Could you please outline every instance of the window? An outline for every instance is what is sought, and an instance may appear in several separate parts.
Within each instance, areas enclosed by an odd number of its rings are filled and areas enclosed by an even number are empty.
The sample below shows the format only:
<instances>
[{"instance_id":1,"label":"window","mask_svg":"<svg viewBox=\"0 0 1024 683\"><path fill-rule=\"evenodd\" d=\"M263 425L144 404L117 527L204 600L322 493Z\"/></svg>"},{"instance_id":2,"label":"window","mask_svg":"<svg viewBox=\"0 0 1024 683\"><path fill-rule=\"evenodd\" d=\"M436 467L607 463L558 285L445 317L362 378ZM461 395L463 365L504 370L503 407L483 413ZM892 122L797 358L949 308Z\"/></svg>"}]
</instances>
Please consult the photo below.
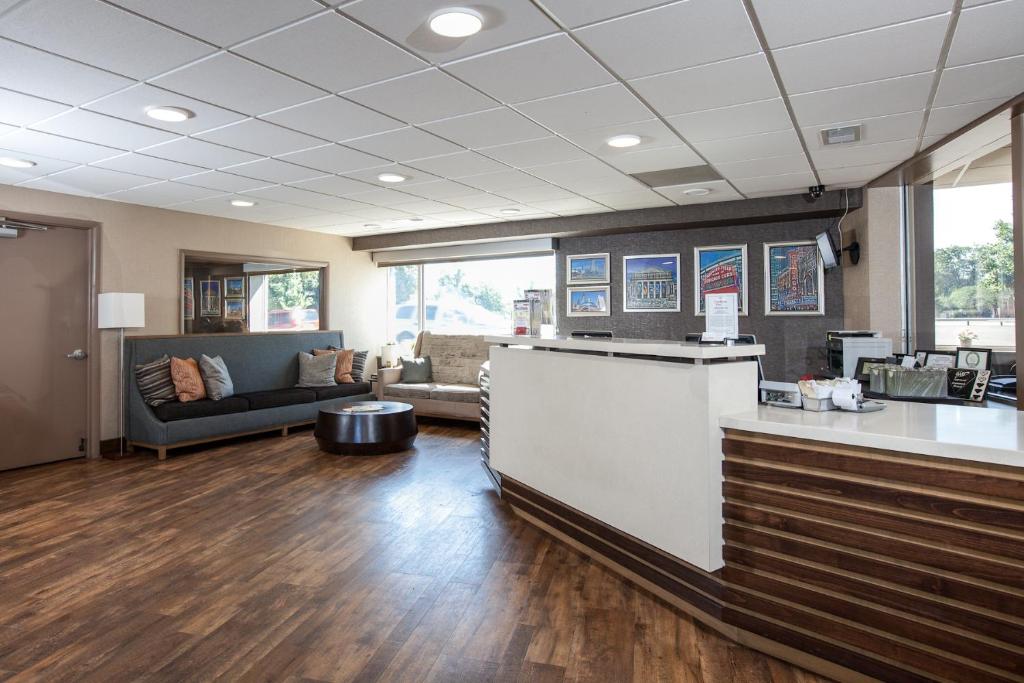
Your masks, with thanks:
<instances>
[{"instance_id":1,"label":"window","mask_svg":"<svg viewBox=\"0 0 1024 683\"><path fill-rule=\"evenodd\" d=\"M554 255L394 266L389 268L389 338L400 344L412 342L421 329L443 334L505 334L511 331L513 300L524 297L524 291L530 289L554 289L555 272Z\"/></svg>"},{"instance_id":2,"label":"window","mask_svg":"<svg viewBox=\"0 0 1024 683\"><path fill-rule=\"evenodd\" d=\"M249 276L249 300L251 327L252 331L320 330L321 290L321 273L318 269L280 273L269 273Z\"/></svg>"}]
</instances>

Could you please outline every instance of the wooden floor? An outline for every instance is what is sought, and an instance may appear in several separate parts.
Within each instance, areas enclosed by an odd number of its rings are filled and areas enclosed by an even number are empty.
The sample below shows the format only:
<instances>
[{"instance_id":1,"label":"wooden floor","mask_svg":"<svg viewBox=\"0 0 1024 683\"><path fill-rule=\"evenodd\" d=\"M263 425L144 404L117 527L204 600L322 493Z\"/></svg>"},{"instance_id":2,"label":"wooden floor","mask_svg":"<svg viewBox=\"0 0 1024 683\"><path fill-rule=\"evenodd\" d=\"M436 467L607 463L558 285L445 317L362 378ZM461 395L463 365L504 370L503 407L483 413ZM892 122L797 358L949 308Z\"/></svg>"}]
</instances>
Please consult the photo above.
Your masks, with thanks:
<instances>
[{"instance_id":1,"label":"wooden floor","mask_svg":"<svg viewBox=\"0 0 1024 683\"><path fill-rule=\"evenodd\" d=\"M476 432L466 426L423 425L416 451L370 459L321 455L310 432L245 441L171 457L165 464L147 455L123 461L75 461L0 474L0 680L169 681L247 680L262 681L711 681L812 683L822 679L730 643L513 516L490 489L478 462Z\"/></svg>"}]
</instances>

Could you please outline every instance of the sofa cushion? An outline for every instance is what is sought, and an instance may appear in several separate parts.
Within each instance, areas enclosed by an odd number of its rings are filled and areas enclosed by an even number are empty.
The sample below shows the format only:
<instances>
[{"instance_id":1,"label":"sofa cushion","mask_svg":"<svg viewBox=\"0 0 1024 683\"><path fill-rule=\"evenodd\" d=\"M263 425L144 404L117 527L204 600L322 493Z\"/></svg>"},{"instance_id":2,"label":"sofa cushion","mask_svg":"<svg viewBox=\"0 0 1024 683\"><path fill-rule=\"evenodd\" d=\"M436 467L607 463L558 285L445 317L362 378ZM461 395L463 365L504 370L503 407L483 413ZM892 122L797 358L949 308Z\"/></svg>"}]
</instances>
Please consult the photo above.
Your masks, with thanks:
<instances>
[{"instance_id":1,"label":"sofa cushion","mask_svg":"<svg viewBox=\"0 0 1024 683\"><path fill-rule=\"evenodd\" d=\"M208 397L213 400L220 400L234 395L233 383L226 365L220 356L210 357L202 353L199 362L200 369Z\"/></svg>"},{"instance_id":2,"label":"sofa cushion","mask_svg":"<svg viewBox=\"0 0 1024 683\"><path fill-rule=\"evenodd\" d=\"M335 373L335 381L339 384L353 383L355 380L352 375L352 363L354 354L354 350L338 349L313 349L313 356L321 356L329 354L334 354L337 358L337 363Z\"/></svg>"},{"instance_id":3,"label":"sofa cushion","mask_svg":"<svg viewBox=\"0 0 1024 683\"><path fill-rule=\"evenodd\" d=\"M332 386L336 384L335 373L337 362L337 355L332 353L318 356L300 351L298 355L299 367L299 380L296 387L315 387Z\"/></svg>"},{"instance_id":4,"label":"sofa cushion","mask_svg":"<svg viewBox=\"0 0 1024 683\"><path fill-rule=\"evenodd\" d=\"M400 383L385 385L384 392L385 397L404 398L429 398L434 385L427 383Z\"/></svg>"},{"instance_id":5,"label":"sofa cushion","mask_svg":"<svg viewBox=\"0 0 1024 683\"><path fill-rule=\"evenodd\" d=\"M206 391L198 365L194 358L183 359L176 357L171 357L170 370L179 401L188 402L205 399Z\"/></svg>"},{"instance_id":6,"label":"sofa cushion","mask_svg":"<svg viewBox=\"0 0 1024 683\"><path fill-rule=\"evenodd\" d=\"M154 407L168 402L177 400L177 395L170 371L170 358L165 354L158 359L149 363L135 365L136 383L144 401L149 405Z\"/></svg>"},{"instance_id":7,"label":"sofa cushion","mask_svg":"<svg viewBox=\"0 0 1024 683\"><path fill-rule=\"evenodd\" d=\"M481 336L467 335L442 335L424 332L419 337L417 353L420 356L430 356L432 360L434 382L446 384L477 384L480 365L489 358L490 345Z\"/></svg>"},{"instance_id":8,"label":"sofa cushion","mask_svg":"<svg viewBox=\"0 0 1024 683\"><path fill-rule=\"evenodd\" d=\"M401 383L414 384L428 383L432 381L432 362L430 356L412 359L408 358L401 359L401 372L400 379Z\"/></svg>"},{"instance_id":9,"label":"sofa cushion","mask_svg":"<svg viewBox=\"0 0 1024 683\"><path fill-rule=\"evenodd\" d=\"M370 394L372 391L369 383L365 382L356 382L352 383L340 384L336 386L318 388L314 389L317 401L340 398L363 394Z\"/></svg>"},{"instance_id":10,"label":"sofa cushion","mask_svg":"<svg viewBox=\"0 0 1024 683\"><path fill-rule=\"evenodd\" d=\"M313 403L316 399L316 393L313 389L295 388L280 389L245 393L237 395L247 400L251 411L305 403Z\"/></svg>"},{"instance_id":11,"label":"sofa cushion","mask_svg":"<svg viewBox=\"0 0 1024 683\"><path fill-rule=\"evenodd\" d=\"M235 396L216 401L205 399L187 402L170 402L162 404L153 408L153 412L160 421L167 422L245 412L249 409L249 402L243 398Z\"/></svg>"},{"instance_id":12,"label":"sofa cushion","mask_svg":"<svg viewBox=\"0 0 1024 683\"><path fill-rule=\"evenodd\" d=\"M437 384L430 392L430 399L456 402L473 403L479 402L480 396L480 390L479 386L462 384Z\"/></svg>"}]
</instances>

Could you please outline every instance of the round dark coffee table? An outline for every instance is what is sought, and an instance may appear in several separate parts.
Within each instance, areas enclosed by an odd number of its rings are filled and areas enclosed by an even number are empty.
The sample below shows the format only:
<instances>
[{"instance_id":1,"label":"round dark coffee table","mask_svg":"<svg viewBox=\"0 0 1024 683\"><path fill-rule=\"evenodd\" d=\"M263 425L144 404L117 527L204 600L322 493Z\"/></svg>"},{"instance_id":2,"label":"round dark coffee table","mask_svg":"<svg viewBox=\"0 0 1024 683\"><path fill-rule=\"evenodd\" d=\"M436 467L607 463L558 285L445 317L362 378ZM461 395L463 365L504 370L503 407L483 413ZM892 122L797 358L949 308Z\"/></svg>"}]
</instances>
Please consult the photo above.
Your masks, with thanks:
<instances>
[{"instance_id":1,"label":"round dark coffee table","mask_svg":"<svg viewBox=\"0 0 1024 683\"><path fill-rule=\"evenodd\" d=\"M318 414L314 434L321 450L334 454L349 455L377 455L402 451L412 447L418 432L413 406L405 403L384 401L364 401L338 404L321 408ZM373 412L349 412L344 408L370 404L382 405L383 409Z\"/></svg>"}]
</instances>

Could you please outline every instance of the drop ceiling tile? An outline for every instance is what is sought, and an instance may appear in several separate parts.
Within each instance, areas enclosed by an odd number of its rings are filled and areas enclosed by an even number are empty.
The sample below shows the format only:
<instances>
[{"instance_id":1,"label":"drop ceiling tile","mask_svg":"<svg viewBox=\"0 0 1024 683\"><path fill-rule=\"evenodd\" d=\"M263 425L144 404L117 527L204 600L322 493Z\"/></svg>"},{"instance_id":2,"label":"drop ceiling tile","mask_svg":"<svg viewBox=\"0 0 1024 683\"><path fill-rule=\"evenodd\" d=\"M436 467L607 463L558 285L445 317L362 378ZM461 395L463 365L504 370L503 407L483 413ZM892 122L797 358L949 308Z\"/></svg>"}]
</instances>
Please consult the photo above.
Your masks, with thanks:
<instances>
[{"instance_id":1,"label":"drop ceiling tile","mask_svg":"<svg viewBox=\"0 0 1024 683\"><path fill-rule=\"evenodd\" d=\"M407 202L397 205L397 209L417 215L428 216L452 211L454 207L448 204L431 200L416 200L411 202Z\"/></svg>"},{"instance_id":2,"label":"drop ceiling tile","mask_svg":"<svg viewBox=\"0 0 1024 683\"><path fill-rule=\"evenodd\" d=\"M381 166L390 164L387 160L377 157L337 144L329 144L314 148L292 153L280 155L278 159L329 173L342 173Z\"/></svg>"},{"instance_id":3,"label":"drop ceiling tile","mask_svg":"<svg viewBox=\"0 0 1024 683\"><path fill-rule=\"evenodd\" d=\"M450 211L431 215L432 219L461 225L492 221L493 217L476 211L460 210L450 210Z\"/></svg>"},{"instance_id":4,"label":"drop ceiling tile","mask_svg":"<svg viewBox=\"0 0 1024 683\"><path fill-rule=\"evenodd\" d=\"M188 135L201 131L221 126L245 119L245 115L234 112L144 83L134 86L85 105L86 109L183 135ZM195 116L182 122L163 122L153 119L146 115L146 110L156 106L173 106L187 109L193 112Z\"/></svg>"},{"instance_id":5,"label":"drop ceiling tile","mask_svg":"<svg viewBox=\"0 0 1024 683\"><path fill-rule=\"evenodd\" d=\"M332 92L338 92L418 70L426 66L423 62L336 13L322 14L246 43L233 50L238 53Z\"/></svg>"},{"instance_id":6,"label":"drop ceiling tile","mask_svg":"<svg viewBox=\"0 0 1024 683\"><path fill-rule=\"evenodd\" d=\"M346 5L341 11L385 35L433 63L452 60L552 33L558 28L528 0L492 0L469 5L483 16L483 29L475 35L465 38L449 38L433 33L426 24L436 10L452 6L448 0L364 0Z\"/></svg>"},{"instance_id":7,"label":"drop ceiling tile","mask_svg":"<svg viewBox=\"0 0 1024 683\"><path fill-rule=\"evenodd\" d=\"M665 0L590 0L583 2L576 0L545 0L545 6L556 15L561 22L572 28L596 22L646 9L654 5L662 4Z\"/></svg>"},{"instance_id":8,"label":"drop ceiling tile","mask_svg":"<svg viewBox=\"0 0 1024 683\"><path fill-rule=\"evenodd\" d=\"M225 147L193 138L181 138L144 149L145 154L206 168L213 169L259 159L258 155Z\"/></svg>"},{"instance_id":9,"label":"drop ceiling tile","mask_svg":"<svg viewBox=\"0 0 1024 683\"><path fill-rule=\"evenodd\" d=\"M311 179L322 176L322 172L275 159L262 159L232 166L227 169L232 174L242 175L254 179L277 183L292 183Z\"/></svg>"},{"instance_id":10,"label":"drop ceiling tile","mask_svg":"<svg viewBox=\"0 0 1024 683\"><path fill-rule=\"evenodd\" d=\"M623 78L630 79L714 62L759 52L760 47L741 0L685 0L578 29L575 34L614 71Z\"/></svg>"},{"instance_id":11,"label":"drop ceiling tile","mask_svg":"<svg viewBox=\"0 0 1024 683\"><path fill-rule=\"evenodd\" d=\"M680 205L698 204L742 199L743 197L723 180L697 183L657 188L658 192ZM710 194L701 196L687 195L685 191L694 188L703 188L711 190Z\"/></svg>"},{"instance_id":12,"label":"drop ceiling tile","mask_svg":"<svg viewBox=\"0 0 1024 683\"><path fill-rule=\"evenodd\" d=\"M402 128L405 124L399 121L342 98L333 95L310 102L260 116L271 122L325 139L337 142Z\"/></svg>"},{"instance_id":13,"label":"drop ceiling tile","mask_svg":"<svg viewBox=\"0 0 1024 683\"><path fill-rule=\"evenodd\" d=\"M614 157L649 149L682 145L682 141L676 133L658 119L597 128L566 135L567 139L578 145L591 154L606 157ZM642 142L638 146L626 148L615 148L608 145L607 141L610 137L621 134L632 134L640 136ZM699 158L696 163L700 163Z\"/></svg>"},{"instance_id":14,"label":"drop ceiling tile","mask_svg":"<svg viewBox=\"0 0 1024 683\"><path fill-rule=\"evenodd\" d=\"M915 0L911 2L893 2L889 0L862 0L852 3L847 0L753 0L753 5L769 46L775 48L823 39L849 33L857 32L951 11L953 4L952 0Z\"/></svg>"},{"instance_id":15,"label":"drop ceiling tile","mask_svg":"<svg viewBox=\"0 0 1024 683\"><path fill-rule=\"evenodd\" d=\"M586 159L547 165L530 169L530 173L546 181L573 192L584 195L638 190L644 188L639 182L627 176L596 159Z\"/></svg>"},{"instance_id":16,"label":"drop ceiling tile","mask_svg":"<svg viewBox=\"0 0 1024 683\"><path fill-rule=\"evenodd\" d=\"M716 164L716 168L723 177L730 180L798 173L810 173L810 167L806 158L803 154L773 157L735 162Z\"/></svg>"},{"instance_id":17,"label":"drop ceiling tile","mask_svg":"<svg viewBox=\"0 0 1024 683\"><path fill-rule=\"evenodd\" d=\"M59 184L78 191L93 194L104 194L152 183L153 179L84 165L46 177L49 182Z\"/></svg>"},{"instance_id":18,"label":"drop ceiling tile","mask_svg":"<svg viewBox=\"0 0 1024 683\"><path fill-rule=\"evenodd\" d=\"M959 66L972 63L1019 55L1024 52L1024 3L1017 0L1005 0L967 9L961 12L951 46L946 61L946 67Z\"/></svg>"},{"instance_id":19,"label":"drop ceiling tile","mask_svg":"<svg viewBox=\"0 0 1024 683\"><path fill-rule=\"evenodd\" d=\"M851 143L843 143L840 147L845 148L913 138L917 138L924 115L924 111L917 111L852 121L841 121L802 128L804 138L810 151L827 148L822 141L821 130L857 125L861 125L861 140Z\"/></svg>"},{"instance_id":20,"label":"drop ceiling tile","mask_svg":"<svg viewBox=\"0 0 1024 683\"><path fill-rule=\"evenodd\" d=\"M313 0L217 0L213 2L183 3L160 0L110 0L116 4L189 34L223 47L228 46L312 14L324 11L324 7Z\"/></svg>"},{"instance_id":21,"label":"drop ceiling tile","mask_svg":"<svg viewBox=\"0 0 1024 683\"><path fill-rule=\"evenodd\" d=\"M772 98L781 96L764 54L758 54L630 81L630 85L663 116L667 116L723 107Z\"/></svg>"},{"instance_id":22,"label":"drop ceiling tile","mask_svg":"<svg viewBox=\"0 0 1024 683\"><path fill-rule=\"evenodd\" d=\"M863 166L853 166L819 170L820 181L827 186L844 185L862 185L885 173L897 164L890 162Z\"/></svg>"},{"instance_id":23,"label":"drop ceiling tile","mask_svg":"<svg viewBox=\"0 0 1024 683\"><path fill-rule=\"evenodd\" d=\"M675 205L671 201L651 190L643 189L634 191L596 194L588 195L592 200L616 210L630 210L644 208L651 208Z\"/></svg>"},{"instance_id":24,"label":"drop ceiling tile","mask_svg":"<svg viewBox=\"0 0 1024 683\"><path fill-rule=\"evenodd\" d=\"M250 115L257 115L280 109L322 96L322 91L293 79L229 54L219 54L193 65L152 80L154 85L200 99Z\"/></svg>"},{"instance_id":25,"label":"drop ceiling tile","mask_svg":"<svg viewBox=\"0 0 1024 683\"><path fill-rule=\"evenodd\" d=\"M365 182L378 187L395 190L404 190L412 186L438 181L440 178L429 173L401 164L390 164L370 169L362 169L346 173L348 177ZM378 176L384 173L395 173L403 176L407 179L400 183L389 183L378 180Z\"/></svg>"},{"instance_id":26,"label":"drop ceiling tile","mask_svg":"<svg viewBox=\"0 0 1024 683\"><path fill-rule=\"evenodd\" d=\"M981 116L995 109L1006 102L1004 98L993 99L943 107L935 107L931 109L925 131L925 136L945 135L953 132L966 125Z\"/></svg>"},{"instance_id":27,"label":"drop ceiling tile","mask_svg":"<svg viewBox=\"0 0 1024 683\"><path fill-rule=\"evenodd\" d=\"M621 84L616 83L585 90L519 104L515 108L555 132L565 134L596 128L647 120L653 118L652 111Z\"/></svg>"},{"instance_id":28,"label":"drop ceiling tile","mask_svg":"<svg viewBox=\"0 0 1024 683\"><path fill-rule=\"evenodd\" d=\"M510 169L506 170L473 176L460 179L462 183L481 190L500 194L504 190L545 185L544 181L521 171ZM463 206L463 208L481 208L470 206Z\"/></svg>"},{"instance_id":29,"label":"drop ceiling tile","mask_svg":"<svg viewBox=\"0 0 1024 683\"><path fill-rule=\"evenodd\" d=\"M190 176L178 178L176 182L227 192L241 192L267 186L268 181L258 180L219 171L207 171Z\"/></svg>"},{"instance_id":30,"label":"drop ceiling tile","mask_svg":"<svg viewBox=\"0 0 1024 683\"><path fill-rule=\"evenodd\" d=\"M793 126L789 114L781 98L776 98L721 108L694 112L668 117L668 121L689 143L784 130Z\"/></svg>"},{"instance_id":31,"label":"drop ceiling tile","mask_svg":"<svg viewBox=\"0 0 1024 683\"><path fill-rule=\"evenodd\" d=\"M195 174L202 172L203 168L136 153L129 153L96 162L91 165L99 167L152 178L167 180Z\"/></svg>"},{"instance_id":32,"label":"drop ceiling tile","mask_svg":"<svg viewBox=\"0 0 1024 683\"><path fill-rule=\"evenodd\" d=\"M322 145L325 141L257 119L249 119L196 135L197 138L266 156L275 156Z\"/></svg>"},{"instance_id":33,"label":"drop ceiling tile","mask_svg":"<svg viewBox=\"0 0 1024 683\"><path fill-rule=\"evenodd\" d=\"M614 79L602 66L564 34L559 34L448 64L445 68L456 76L505 103L514 103L527 101L610 83Z\"/></svg>"},{"instance_id":34,"label":"drop ceiling tile","mask_svg":"<svg viewBox=\"0 0 1024 683\"><path fill-rule=\"evenodd\" d=\"M0 38L0 84L8 89L73 105L80 104L131 85L132 80Z\"/></svg>"},{"instance_id":35,"label":"drop ceiling tile","mask_svg":"<svg viewBox=\"0 0 1024 683\"><path fill-rule=\"evenodd\" d=\"M1008 99L1024 91L1024 55L963 66L943 69L933 106L938 107L990 99Z\"/></svg>"},{"instance_id":36,"label":"drop ceiling tile","mask_svg":"<svg viewBox=\"0 0 1024 683\"><path fill-rule=\"evenodd\" d=\"M412 214L399 210L388 208L375 207L361 210L352 210L349 214L367 220L374 221L407 218Z\"/></svg>"},{"instance_id":37,"label":"drop ceiling tile","mask_svg":"<svg viewBox=\"0 0 1024 683\"><path fill-rule=\"evenodd\" d=\"M504 205L508 203L509 199L494 194L486 193L479 193L463 197L452 198L446 202L450 204L466 210L475 210Z\"/></svg>"},{"instance_id":38,"label":"drop ceiling tile","mask_svg":"<svg viewBox=\"0 0 1024 683\"><path fill-rule=\"evenodd\" d=\"M347 141L346 145L358 150L394 161L400 162L415 159L436 156L461 151L459 146L419 129L408 127L402 129L391 131L353 140Z\"/></svg>"},{"instance_id":39,"label":"drop ceiling tile","mask_svg":"<svg viewBox=\"0 0 1024 683\"><path fill-rule=\"evenodd\" d=\"M180 135L80 109L75 109L33 126L38 130L107 146L133 150L177 139Z\"/></svg>"},{"instance_id":40,"label":"drop ceiling tile","mask_svg":"<svg viewBox=\"0 0 1024 683\"><path fill-rule=\"evenodd\" d=\"M346 211L352 209L366 208L365 204L359 202L328 195L295 186L278 185L244 192L246 196L277 202L286 203L307 207L333 211Z\"/></svg>"},{"instance_id":41,"label":"drop ceiling tile","mask_svg":"<svg viewBox=\"0 0 1024 683\"><path fill-rule=\"evenodd\" d=\"M433 68L346 92L345 97L371 108L410 123L416 124L485 110L496 106L493 100L437 69Z\"/></svg>"},{"instance_id":42,"label":"drop ceiling tile","mask_svg":"<svg viewBox=\"0 0 1024 683\"><path fill-rule=\"evenodd\" d=\"M916 135L913 139L900 140L861 146L850 146L838 145L816 150L811 150L811 156L818 171L853 166L862 166L888 162L895 164L903 161L913 156L917 145Z\"/></svg>"},{"instance_id":43,"label":"drop ceiling tile","mask_svg":"<svg viewBox=\"0 0 1024 683\"><path fill-rule=\"evenodd\" d=\"M576 213L595 211L608 211L607 207L589 199L582 197L572 197L574 198L535 201L530 205L535 208L561 215L572 215Z\"/></svg>"},{"instance_id":44,"label":"drop ceiling tile","mask_svg":"<svg viewBox=\"0 0 1024 683\"><path fill-rule=\"evenodd\" d=\"M0 122L15 126L27 126L47 118L68 110L68 106L61 104L0 88Z\"/></svg>"},{"instance_id":45,"label":"drop ceiling tile","mask_svg":"<svg viewBox=\"0 0 1024 683\"><path fill-rule=\"evenodd\" d=\"M790 95L932 71L937 63L949 20L947 15L938 16L773 51L783 84Z\"/></svg>"},{"instance_id":46,"label":"drop ceiling tile","mask_svg":"<svg viewBox=\"0 0 1024 683\"><path fill-rule=\"evenodd\" d=\"M479 210L480 213L504 220L512 220L537 217L548 212L529 205L512 203L508 202L498 207L484 208ZM506 213L515 209L515 213Z\"/></svg>"},{"instance_id":47,"label":"drop ceiling tile","mask_svg":"<svg viewBox=\"0 0 1024 683\"><path fill-rule=\"evenodd\" d=\"M369 205L386 208L398 208L406 204L421 201L421 198L399 190L380 188L371 188L364 191L360 191L349 195L349 199L358 201L365 205L360 208L366 209Z\"/></svg>"},{"instance_id":48,"label":"drop ceiling tile","mask_svg":"<svg viewBox=\"0 0 1024 683\"><path fill-rule=\"evenodd\" d=\"M574 145L558 137L549 137L536 140L483 148L478 151L483 154L514 167L522 168L578 159L586 158L590 156Z\"/></svg>"},{"instance_id":49,"label":"drop ceiling tile","mask_svg":"<svg viewBox=\"0 0 1024 683\"><path fill-rule=\"evenodd\" d=\"M289 227L304 229L310 229L334 227L348 223L355 219L354 217L339 213L332 213L293 219L283 221L279 224Z\"/></svg>"},{"instance_id":50,"label":"drop ceiling tile","mask_svg":"<svg viewBox=\"0 0 1024 683\"><path fill-rule=\"evenodd\" d=\"M191 186L173 182L160 182L152 184L121 191L106 195L106 199L136 204L155 206L165 206L219 196L223 194L220 191Z\"/></svg>"},{"instance_id":51,"label":"drop ceiling tile","mask_svg":"<svg viewBox=\"0 0 1024 683\"><path fill-rule=\"evenodd\" d=\"M0 30L3 36L82 62L117 73L140 79L152 77L212 53L214 48L98 0L80 0L70 3L59 0L35 0L19 5L4 15Z\"/></svg>"},{"instance_id":52,"label":"drop ceiling tile","mask_svg":"<svg viewBox=\"0 0 1024 683\"><path fill-rule=\"evenodd\" d=\"M123 150L93 144L35 131L21 129L0 138L0 145L6 148L30 154L79 163L89 163L120 154Z\"/></svg>"},{"instance_id":53,"label":"drop ceiling tile","mask_svg":"<svg viewBox=\"0 0 1024 683\"><path fill-rule=\"evenodd\" d=\"M0 137L6 134L18 129L17 126L0 123Z\"/></svg>"},{"instance_id":54,"label":"drop ceiling tile","mask_svg":"<svg viewBox=\"0 0 1024 683\"><path fill-rule=\"evenodd\" d=\"M514 111L505 107L425 124L423 128L454 142L472 149L541 138L550 136L550 132Z\"/></svg>"},{"instance_id":55,"label":"drop ceiling tile","mask_svg":"<svg viewBox=\"0 0 1024 683\"><path fill-rule=\"evenodd\" d=\"M409 165L416 168L442 177L455 179L472 175L477 175L507 169L505 165L472 151L462 151L457 153L421 159L410 162Z\"/></svg>"},{"instance_id":56,"label":"drop ceiling tile","mask_svg":"<svg viewBox=\"0 0 1024 683\"><path fill-rule=\"evenodd\" d=\"M578 196L577 194L556 186L539 180L540 184L526 187L506 189L501 191L500 195L508 199L525 204L530 204L541 201L550 201L562 199L570 199Z\"/></svg>"},{"instance_id":57,"label":"drop ceiling tile","mask_svg":"<svg viewBox=\"0 0 1024 683\"><path fill-rule=\"evenodd\" d=\"M796 132L792 128L785 130L697 143L693 145L713 164L742 161L761 158L802 154L802 148Z\"/></svg>"},{"instance_id":58,"label":"drop ceiling tile","mask_svg":"<svg viewBox=\"0 0 1024 683\"><path fill-rule=\"evenodd\" d=\"M408 188L408 193L420 197L440 201L446 201L453 198L457 198L477 194L478 190L454 181L448 180L439 180L415 185Z\"/></svg>"},{"instance_id":59,"label":"drop ceiling tile","mask_svg":"<svg viewBox=\"0 0 1024 683\"><path fill-rule=\"evenodd\" d=\"M76 195L88 197L95 197L100 196L95 193L80 189L66 182L62 182L55 180L56 176L48 176L33 179L20 183L19 186L31 189L71 195Z\"/></svg>"},{"instance_id":60,"label":"drop ceiling tile","mask_svg":"<svg viewBox=\"0 0 1024 683\"><path fill-rule=\"evenodd\" d=\"M828 123L832 121L878 117L898 113L923 110L926 106L933 78L932 72L791 96L790 101L798 122L801 127Z\"/></svg>"},{"instance_id":61,"label":"drop ceiling tile","mask_svg":"<svg viewBox=\"0 0 1024 683\"><path fill-rule=\"evenodd\" d=\"M676 146L641 150L613 156L606 156L602 157L608 164L623 172L631 174L703 165L706 163L689 146L681 144Z\"/></svg>"},{"instance_id":62,"label":"drop ceiling tile","mask_svg":"<svg viewBox=\"0 0 1024 683\"><path fill-rule=\"evenodd\" d=\"M817 184L813 174L809 172L793 173L733 180L733 183L739 191L745 194L776 193L788 194L792 191L806 192L807 188Z\"/></svg>"},{"instance_id":63,"label":"drop ceiling tile","mask_svg":"<svg viewBox=\"0 0 1024 683\"><path fill-rule=\"evenodd\" d=\"M312 179L307 179L290 183L292 185L299 188L334 196L345 196L374 189L366 183L355 179L339 176L331 175Z\"/></svg>"},{"instance_id":64,"label":"drop ceiling tile","mask_svg":"<svg viewBox=\"0 0 1024 683\"><path fill-rule=\"evenodd\" d=\"M0 147L0 157L11 157L35 162L35 166L23 169L18 169L0 166L0 183L15 184L27 180L72 168L78 164L71 162L58 160L34 154L30 154L23 151L8 149Z\"/></svg>"}]
</instances>

